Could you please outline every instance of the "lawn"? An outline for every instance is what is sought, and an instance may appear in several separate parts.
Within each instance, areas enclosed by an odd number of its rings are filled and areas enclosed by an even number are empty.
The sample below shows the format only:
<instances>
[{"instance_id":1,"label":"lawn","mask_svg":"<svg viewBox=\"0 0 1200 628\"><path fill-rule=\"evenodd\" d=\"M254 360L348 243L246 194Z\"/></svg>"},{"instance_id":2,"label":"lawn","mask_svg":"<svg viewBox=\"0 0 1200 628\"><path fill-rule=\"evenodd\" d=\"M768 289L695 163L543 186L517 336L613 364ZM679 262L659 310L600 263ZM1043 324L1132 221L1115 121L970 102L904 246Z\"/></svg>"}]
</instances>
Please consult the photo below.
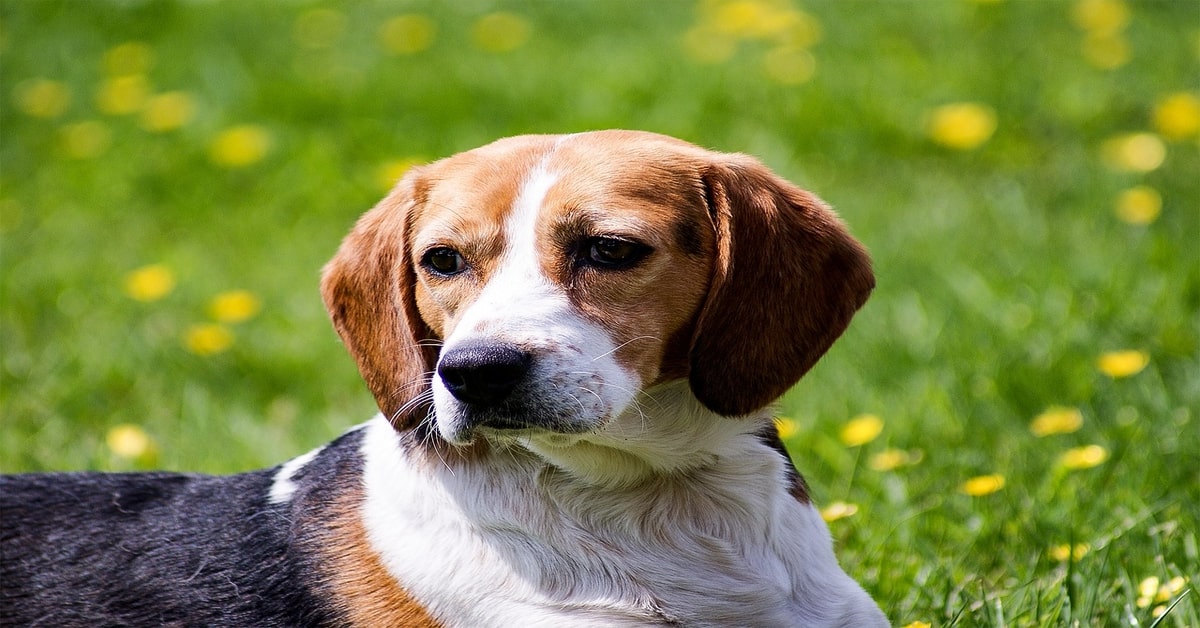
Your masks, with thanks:
<instances>
[{"instance_id":1,"label":"lawn","mask_svg":"<svg viewBox=\"0 0 1200 628\"><path fill-rule=\"evenodd\" d=\"M171 468L223 473L271 465L301 453L372 415L374 404L326 319L317 291L318 272L352 224L408 166L514 134L620 127L660 131L720 150L747 152L832 203L874 255L879 287L843 339L784 400L780 425L829 522L845 567L877 598L897 626L1153 625L1200 626L1200 306L1200 10L1194 2L1048 1L796 2L767 0L378 3L9 0L0 11L0 471Z\"/></svg>"}]
</instances>

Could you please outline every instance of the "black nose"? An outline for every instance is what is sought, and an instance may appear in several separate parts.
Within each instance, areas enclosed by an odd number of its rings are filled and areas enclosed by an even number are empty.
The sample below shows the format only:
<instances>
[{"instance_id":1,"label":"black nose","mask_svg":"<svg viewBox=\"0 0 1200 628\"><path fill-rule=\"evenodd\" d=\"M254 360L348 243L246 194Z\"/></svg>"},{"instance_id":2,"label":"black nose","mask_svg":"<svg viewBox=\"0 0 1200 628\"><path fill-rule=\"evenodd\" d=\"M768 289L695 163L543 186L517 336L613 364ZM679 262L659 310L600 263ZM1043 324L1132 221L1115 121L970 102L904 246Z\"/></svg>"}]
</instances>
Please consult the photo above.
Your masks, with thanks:
<instances>
[{"instance_id":1,"label":"black nose","mask_svg":"<svg viewBox=\"0 0 1200 628\"><path fill-rule=\"evenodd\" d=\"M467 403L477 405L494 405L504 400L527 374L531 361L530 354L514 346L502 344L488 344L462 347L445 352L439 360L437 371L447 390L456 398Z\"/></svg>"}]
</instances>

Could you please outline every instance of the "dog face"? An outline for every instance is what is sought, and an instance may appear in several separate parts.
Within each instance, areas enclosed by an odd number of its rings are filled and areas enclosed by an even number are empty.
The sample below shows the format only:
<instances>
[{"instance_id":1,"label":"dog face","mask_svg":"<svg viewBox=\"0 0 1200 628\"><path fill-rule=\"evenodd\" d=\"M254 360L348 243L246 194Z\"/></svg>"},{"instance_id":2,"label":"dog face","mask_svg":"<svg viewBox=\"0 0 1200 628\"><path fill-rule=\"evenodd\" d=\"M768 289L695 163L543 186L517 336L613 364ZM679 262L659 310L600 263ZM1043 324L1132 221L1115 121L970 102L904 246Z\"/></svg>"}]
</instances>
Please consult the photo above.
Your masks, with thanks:
<instances>
[{"instance_id":1,"label":"dog face","mask_svg":"<svg viewBox=\"0 0 1200 628\"><path fill-rule=\"evenodd\" d=\"M663 384L686 381L688 393L710 410L725 417L750 414L777 399L809 369L841 333L874 286L867 255L820 200L782 180L749 157L711 152L667 137L641 132L609 131L567 136L525 136L507 139L411 171L382 202L362 218L326 270L321 289L333 320L382 410L398 429L409 429L430 416L443 440L462 446L481 435L556 438L568 444L608 430L618 417L634 412L646 421L638 396Z\"/></svg>"}]
</instances>

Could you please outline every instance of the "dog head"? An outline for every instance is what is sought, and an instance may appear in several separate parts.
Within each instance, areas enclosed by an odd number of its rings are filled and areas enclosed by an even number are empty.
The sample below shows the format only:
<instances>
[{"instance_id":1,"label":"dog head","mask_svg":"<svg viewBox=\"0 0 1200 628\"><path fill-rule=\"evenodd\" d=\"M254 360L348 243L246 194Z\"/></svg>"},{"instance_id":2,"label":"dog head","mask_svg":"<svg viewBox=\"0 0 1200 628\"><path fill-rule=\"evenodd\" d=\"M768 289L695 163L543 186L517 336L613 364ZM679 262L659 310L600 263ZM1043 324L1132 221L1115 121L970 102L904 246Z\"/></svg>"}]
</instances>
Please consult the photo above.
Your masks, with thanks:
<instances>
[{"instance_id":1,"label":"dog head","mask_svg":"<svg viewBox=\"0 0 1200 628\"><path fill-rule=\"evenodd\" d=\"M325 270L321 291L334 323L386 417L401 431L430 419L444 441L464 445L479 437L537 434L571 440L602 432L616 417L637 410L639 394L676 381L708 410L728 418L751 414L773 402L810 369L846 327L875 284L867 254L821 200L783 180L751 157L713 152L667 137L641 132L605 131L565 136L524 136L506 139L410 171L384 200L362 217Z\"/></svg>"}]
</instances>

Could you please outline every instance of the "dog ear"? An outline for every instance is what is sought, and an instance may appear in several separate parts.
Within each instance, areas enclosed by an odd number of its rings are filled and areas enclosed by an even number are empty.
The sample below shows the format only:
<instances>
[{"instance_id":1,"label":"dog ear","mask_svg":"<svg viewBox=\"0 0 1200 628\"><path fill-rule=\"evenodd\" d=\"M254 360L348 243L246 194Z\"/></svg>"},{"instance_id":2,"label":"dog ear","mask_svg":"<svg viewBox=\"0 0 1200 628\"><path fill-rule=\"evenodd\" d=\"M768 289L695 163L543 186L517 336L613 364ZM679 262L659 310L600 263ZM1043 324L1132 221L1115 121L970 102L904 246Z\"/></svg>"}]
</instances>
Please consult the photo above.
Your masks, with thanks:
<instances>
[{"instance_id":1,"label":"dog ear","mask_svg":"<svg viewBox=\"0 0 1200 628\"><path fill-rule=\"evenodd\" d=\"M691 389L704 406L725 416L741 416L762 408L784 394L818 361L849 323L875 286L869 258L863 246L851 237L838 217L818 198L784 180L753 159L742 155L725 155L704 174L708 205L717 233L717 256L711 290L698 318L689 356Z\"/></svg>"},{"instance_id":2,"label":"dog ear","mask_svg":"<svg viewBox=\"0 0 1200 628\"><path fill-rule=\"evenodd\" d=\"M334 325L383 413L398 430L417 426L430 411L429 383L437 358L434 333L421 319L414 298L415 274L409 259L408 232L410 216L426 193L419 172L411 171L382 201L361 217L324 270L321 283L322 297Z\"/></svg>"}]
</instances>

